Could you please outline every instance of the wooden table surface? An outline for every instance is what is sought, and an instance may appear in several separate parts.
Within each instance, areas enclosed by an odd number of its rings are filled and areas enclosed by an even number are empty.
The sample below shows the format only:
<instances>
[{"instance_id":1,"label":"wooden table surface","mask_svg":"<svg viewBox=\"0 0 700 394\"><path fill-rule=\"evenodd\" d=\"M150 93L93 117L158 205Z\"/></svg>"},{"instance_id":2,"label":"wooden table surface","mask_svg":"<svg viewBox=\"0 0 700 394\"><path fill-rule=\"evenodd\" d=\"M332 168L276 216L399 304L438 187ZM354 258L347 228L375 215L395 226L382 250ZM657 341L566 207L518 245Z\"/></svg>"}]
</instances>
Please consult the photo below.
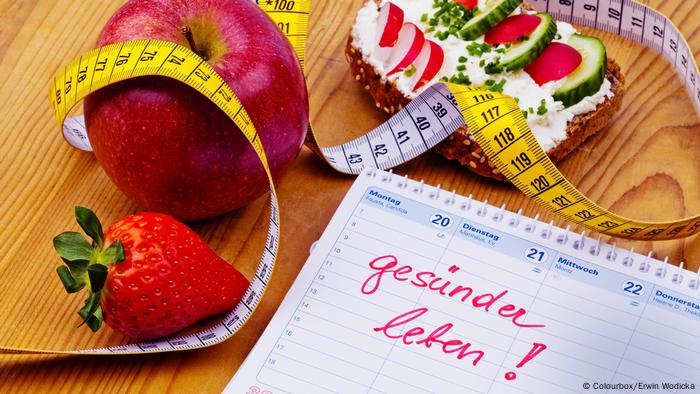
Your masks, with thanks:
<instances>
[{"instance_id":1,"label":"wooden table surface","mask_svg":"<svg viewBox=\"0 0 700 394\"><path fill-rule=\"evenodd\" d=\"M80 297L67 297L54 272L60 261L52 250L51 238L62 230L77 228L72 219L72 207L78 204L94 208L106 223L140 209L110 183L92 155L71 149L62 139L46 98L49 81L60 66L93 46L99 30L124 0L0 0L0 122L0 345L54 348L92 347L124 343L125 339L106 328L94 336L86 327L76 328ZM237 335L222 344L202 350L152 355L99 357L0 356L0 392L74 392L218 392L225 386L254 344L305 261L310 244L319 237L354 178L336 173L305 148L293 168L279 184L283 230L280 255L271 285L255 315ZM624 39L599 33L627 76L628 87L622 110L606 131L591 139L560 165L561 170L588 196L618 213L641 219L656 220L678 218L700 212L700 144L698 119L677 76L660 56ZM350 75L342 53L346 34L362 1L317 0L313 3L307 73L311 102L311 118L322 146L342 142L378 124L384 117ZM267 218L267 203L263 197L246 208L214 220L193 224L193 228L221 255L251 276L262 248ZM510 185L484 180L430 152L395 170L460 193L512 208L522 207L528 216L540 212L546 221L555 216L541 211ZM695 270L700 267L700 242L697 237L677 241L620 243L641 252L650 251ZM699 9L691 2L654 0L648 2L672 18L688 38L692 49L700 50Z\"/></svg>"}]
</instances>

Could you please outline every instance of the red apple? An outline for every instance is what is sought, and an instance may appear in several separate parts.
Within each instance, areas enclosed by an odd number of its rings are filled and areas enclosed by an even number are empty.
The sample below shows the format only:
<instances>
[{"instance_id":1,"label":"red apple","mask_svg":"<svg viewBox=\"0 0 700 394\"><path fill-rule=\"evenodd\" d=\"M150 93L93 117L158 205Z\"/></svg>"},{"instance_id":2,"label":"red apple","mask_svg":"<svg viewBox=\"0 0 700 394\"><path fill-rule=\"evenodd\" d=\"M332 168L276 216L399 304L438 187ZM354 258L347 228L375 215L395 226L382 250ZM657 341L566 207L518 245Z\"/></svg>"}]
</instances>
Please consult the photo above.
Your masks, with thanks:
<instances>
[{"instance_id":1,"label":"red apple","mask_svg":"<svg viewBox=\"0 0 700 394\"><path fill-rule=\"evenodd\" d=\"M128 196L147 209L167 213L184 220L194 220L218 215L243 206L269 189L261 162L244 136L225 113L200 93L180 82L164 77L140 77L106 87L87 97L84 106L88 135L98 161L115 184ZM130 0L110 19L98 39L97 46L137 39L160 39L179 43L192 49L206 60L234 90L248 112L261 138L274 177L278 179L298 155L308 126L308 100L304 76L291 45L267 15L249 0L180 1L176 0Z\"/></svg>"}]
</instances>

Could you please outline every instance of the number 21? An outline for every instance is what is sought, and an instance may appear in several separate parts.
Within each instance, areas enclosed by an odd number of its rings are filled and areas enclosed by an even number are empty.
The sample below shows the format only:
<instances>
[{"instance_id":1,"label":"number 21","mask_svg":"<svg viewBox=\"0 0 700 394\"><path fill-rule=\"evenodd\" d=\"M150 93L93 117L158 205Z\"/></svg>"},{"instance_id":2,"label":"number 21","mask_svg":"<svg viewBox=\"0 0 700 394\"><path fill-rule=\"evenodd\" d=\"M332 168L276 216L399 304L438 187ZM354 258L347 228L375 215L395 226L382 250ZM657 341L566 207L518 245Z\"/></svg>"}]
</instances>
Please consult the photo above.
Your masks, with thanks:
<instances>
[{"instance_id":1,"label":"number 21","mask_svg":"<svg viewBox=\"0 0 700 394\"><path fill-rule=\"evenodd\" d=\"M526 251L525 255L526 259L532 262L537 263L541 263L547 260L547 254L545 250L542 250L536 247L531 247L526 250Z\"/></svg>"}]
</instances>

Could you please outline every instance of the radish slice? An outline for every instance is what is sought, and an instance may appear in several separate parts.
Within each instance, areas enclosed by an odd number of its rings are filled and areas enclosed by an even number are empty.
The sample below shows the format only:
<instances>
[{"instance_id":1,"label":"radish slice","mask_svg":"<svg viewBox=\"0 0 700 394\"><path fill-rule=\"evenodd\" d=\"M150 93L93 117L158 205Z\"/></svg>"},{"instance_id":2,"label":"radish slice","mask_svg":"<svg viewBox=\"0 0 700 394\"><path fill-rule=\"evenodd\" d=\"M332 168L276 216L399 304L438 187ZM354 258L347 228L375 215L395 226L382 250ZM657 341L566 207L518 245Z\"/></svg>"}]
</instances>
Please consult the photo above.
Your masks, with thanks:
<instances>
[{"instance_id":1,"label":"radish slice","mask_svg":"<svg viewBox=\"0 0 700 394\"><path fill-rule=\"evenodd\" d=\"M478 2L478 0L455 0L456 3L458 3L462 5L469 10L471 10L477 6Z\"/></svg>"},{"instance_id":2,"label":"radish slice","mask_svg":"<svg viewBox=\"0 0 700 394\"><path fill-rule=\"evenodd\" d=\"M403 24L404 16L403 10L389 1L381 7L379 12L378 21L375 33L374 55L381 63L386 64L391 56L392 48L398 39L399 32Z\"/></svg>"},{"instance_id":3,"label":"radish slice","mask_svg":"<svg viewBox=\"0 0 700 394\"><path fill-rule=\"evenodd\" d=\"M541 55L524 69L533 79L538 85L542 85L548 82L560 80L568 75L576 69L582 63L582 56L576 49L566 44L558 42L553 42L545 48Z\"/></svg>"},{"instance_id":4,"label":"radish slice","mask_svg":"<svg viewBox=\"0 0 700 394\"><path fill-rule=\"evenodd\" d=\"M444 61L444 49L434 42L429 40L426 40L421 51L413 64L416 68L416 75L418 76L418 80L413 89L415 92L434 78L440 70Z\"/></svg>"},{"instance_id":5,"label":"radish slice","mask_svg":"<svg viewBox=\"0 0 700 394\"><path fill-rule=\"evenodd\" d=\"M414 23L404 23L399 33L399 37L393 48L387 64L388 73L385 75L389 76L395 73L402 71L414 62L420 53L425 42L424 34Z\"/></svg>"},{"instance_id":6,"label":"radish slice","mask_svg":"<svg viewBox=\"0 0 700 394\"><path fill-rule=\"evenodd\" d=\"M387 1L380 9L375 34L375 42L377 42L379 47L392 47L398 39L399 33L404 21L404 13L402 9L393 3Z\"/></svg>"},{"instance_id":7,"label":"radish slice","mask_svg":"<svg viewBox=\"0 0 700 394\"><path fill-rule=\"evenodd\" d=\"M486 33L484 38L484 42L492 45L515 41L524 36L528 35L534 31L541 22L541 18L539 16L527 14L520 14L511 16L503 20Z\"/></svg>"}]
</instances>

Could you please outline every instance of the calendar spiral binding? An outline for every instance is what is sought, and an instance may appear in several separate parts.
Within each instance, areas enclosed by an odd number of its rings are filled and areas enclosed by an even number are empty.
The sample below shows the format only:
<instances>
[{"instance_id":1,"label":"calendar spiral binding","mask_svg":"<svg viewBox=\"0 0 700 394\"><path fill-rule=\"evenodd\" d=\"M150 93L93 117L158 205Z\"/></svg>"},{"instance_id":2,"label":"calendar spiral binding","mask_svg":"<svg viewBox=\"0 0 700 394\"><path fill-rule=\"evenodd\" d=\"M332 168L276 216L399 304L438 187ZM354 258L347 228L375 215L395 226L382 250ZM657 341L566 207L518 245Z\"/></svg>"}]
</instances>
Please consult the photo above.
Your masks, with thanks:
<instances>
[{"instance_id":1,"label":"calendar spiral binding","mask_svg":"<svg viewBox=\"0 0 700 394\"><path fill-rule=\"evenodd\" d=\"M546 223L539 221L539 213L531 218L523 215L521 208L515 212L508 210L505 203L498 207L488 204L488 200L481 201L474 199L471 193L467 196L457 195L456 190L448 191L441 189L441 185L433 186L425 184L424 180L417 181L408 177L408 175L400 176L394 174L392 170L385 171L368 166L363 172L370 177L376 177L380 176L383 183L392 184L401 189L410 189L413 193L422 195L427 193L428 197L447 206L453 206L458 205L461 211L468 212L474 209L477 216L486 217L492 212L490 219L496 223L502 223L506 221L508 227L520 230L530 234L537 233L544 240L554 240L559 246L568 246L578 255L604 266L619 264L629 270L636 268L640 273L651 273L660 279L670 281L672 286L677 287L687 283L687 287L692 290L700 290L700 269L695 273L684 268L684 261L677 266L669 263L667 257L662 261L652 257L653 251L645 255L634 252L634 248L628 249L621 249L614 243L603 242L601 234L596 238L587 237L585 230L580 233L571 233L569 224L564 228L556 226L553 219Z\"/></svg>"}]
</instances>

